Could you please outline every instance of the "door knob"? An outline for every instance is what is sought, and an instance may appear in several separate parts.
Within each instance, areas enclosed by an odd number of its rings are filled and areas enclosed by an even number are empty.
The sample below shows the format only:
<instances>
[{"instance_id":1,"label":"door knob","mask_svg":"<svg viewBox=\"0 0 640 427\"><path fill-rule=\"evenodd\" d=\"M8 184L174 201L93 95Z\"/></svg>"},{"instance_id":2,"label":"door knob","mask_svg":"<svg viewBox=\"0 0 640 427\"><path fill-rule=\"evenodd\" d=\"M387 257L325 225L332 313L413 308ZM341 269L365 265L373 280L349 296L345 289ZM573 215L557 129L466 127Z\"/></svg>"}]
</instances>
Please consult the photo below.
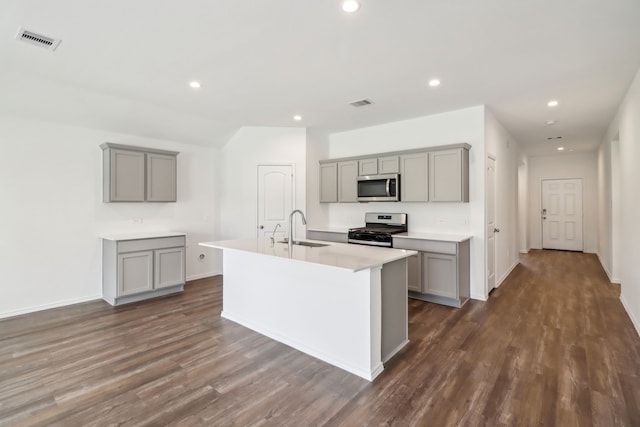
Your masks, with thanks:
<instances>
[{"instance_id":1,"label":"door knob","mask_svg":"<svg viewBox=\"0 0 640 427\"><path fill-rule=\"evenodd\" d=\"M494 228L494 232L500 232L500 229L498 228Z\"/></svg>"},{"instance_id":2,"label":"door knob","mask_svg":"<svg viewBox=\"0 0 640 427\"><path fill-rule=\"evenodd\" d=\"M264 229L264 227L265 226L261 225L260 224L259 229Z\"/></svg>"}]
</instances>

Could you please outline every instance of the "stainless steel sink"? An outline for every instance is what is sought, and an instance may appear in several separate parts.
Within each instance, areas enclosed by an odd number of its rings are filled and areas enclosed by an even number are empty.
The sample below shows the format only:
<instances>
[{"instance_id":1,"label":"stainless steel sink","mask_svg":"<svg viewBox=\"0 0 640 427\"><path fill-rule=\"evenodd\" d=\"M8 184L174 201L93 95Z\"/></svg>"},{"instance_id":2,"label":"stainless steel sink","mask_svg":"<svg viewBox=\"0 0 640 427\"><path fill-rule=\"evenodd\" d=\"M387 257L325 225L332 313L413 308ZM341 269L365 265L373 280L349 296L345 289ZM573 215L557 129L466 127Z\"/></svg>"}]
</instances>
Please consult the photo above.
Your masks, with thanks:
<instances>
[{"instance_id":1,"label":"stainless steel sink","mask_svg":"<svg viewBox=\"0 0 640 427\"><path fill-rule=\"evenodd\" d=\"M327 244L317 243L313 242L303 241L294 241L293 244L296 245L310 247L323 247L330 246ZM282 241L278 241L278 243L288 243L287 239Z\"/></svg>"}]
</instances>

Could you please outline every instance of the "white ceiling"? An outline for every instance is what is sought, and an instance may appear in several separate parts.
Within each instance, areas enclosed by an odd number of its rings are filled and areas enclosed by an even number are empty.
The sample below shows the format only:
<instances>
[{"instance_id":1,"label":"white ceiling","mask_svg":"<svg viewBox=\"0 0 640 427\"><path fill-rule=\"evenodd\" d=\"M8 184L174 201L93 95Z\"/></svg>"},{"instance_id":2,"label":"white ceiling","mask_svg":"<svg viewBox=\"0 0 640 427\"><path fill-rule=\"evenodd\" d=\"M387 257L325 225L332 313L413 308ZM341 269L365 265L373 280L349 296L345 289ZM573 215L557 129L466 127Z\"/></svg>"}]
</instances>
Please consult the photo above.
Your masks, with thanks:
<instances>
[{"instance_id":1,"label":"white ceiling","mask_svg":"<svg viewBox=\"0 0 640 427\"><path fill-rule=\"evenodd\" d=\"M640 1L636 0L448 0L363 0L360 12L349 16L340 9L340 0L198 0L180 1L158 0L2 0L0 19L0 112L205 145L222 146L241 125L313 127L341 131L486 104L530 155L553 154L558 143L545 140L549 136L563 135L562 145L576 151L595 150L640 64ZM55 53L14 40L18 27L63 40ZM357 110L347 104L367 97L375 104ZM434 90L426 84L433 76L441 79L442 85ZM195 79L203 84L199 91L188 88L188 81ZM552 110L545 105L549 99L559 99L560 105ZM293 122L293 114L302 114L302 122ZM545 124L550 118L558 121L553 127Z\"/></svg>"}]
</instances>

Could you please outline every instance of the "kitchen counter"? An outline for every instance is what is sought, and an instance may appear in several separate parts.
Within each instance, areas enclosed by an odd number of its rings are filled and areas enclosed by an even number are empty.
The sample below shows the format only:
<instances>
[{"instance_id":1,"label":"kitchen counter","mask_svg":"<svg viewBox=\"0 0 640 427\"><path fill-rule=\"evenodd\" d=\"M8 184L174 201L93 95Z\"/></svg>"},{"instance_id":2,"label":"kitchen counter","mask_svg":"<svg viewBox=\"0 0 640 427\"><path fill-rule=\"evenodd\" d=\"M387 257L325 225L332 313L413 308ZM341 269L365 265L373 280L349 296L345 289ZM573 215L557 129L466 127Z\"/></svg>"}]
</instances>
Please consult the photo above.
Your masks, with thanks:
<instances>
[{"instance_id":1,"label":"kitchen counter","mask_svg":"<svg viewBox=\"0 0 640 427\"><path fill-rule=\"evenodd\" d=\"M294 245L290 251L286 243L270 244L270 238L233 240L199 243L203 246L223 250L223 308L220 316L370 381L383 371L385 362L391 358L408 343L407 258L415 254L414 250L402 250L333 243L323 247L307 247Z\"/></svg>"},{"instance_id":2,"label":"kitchen counter","mask_svg":"<svg viewBox=\"0 0 640 427\"><path fill-rule=\"evenodd\" d=\"M415 251L400 249L382 248L370 246L354 245L330 242L316 242L328 245L323 247L308 247L294 244L290 253L288 243L281 243L275 242L272 246L268 237L260 239L232 240L200 243L200 245L213 248L251 252L274 257L285 258L295 261L318 264L339 268L354 272L381 266L384 264L414 255Z\"/></svg>"},{"instance_id":3,"label":"kitchen counter","mask_svg":"<svg viewBox=\"0 0 640 427\"><path fill-rule=\"evenodd\" d=\"M473 237L472 235L458 234L441 233L433 232L408 232L406 233L402 233L394 234L392 238L402 238L409 239L428 240L446 242L454 242L458 243L463 242L469 240Z\"/></svg>"},{"instance_id":4,"label":"kitchen counter","mask_svg":"<svg viewBox=\"0 0 640 427\"><path fill-rule=\"evenodd\" d=\"M121 234L109 235L103 235L99 237L106 240L115 241L122 241L133 240L148 239L169 237L173 237L186 236L186 233L180 232L140 232L136 233Z\"/></svg>"}]
</instances>

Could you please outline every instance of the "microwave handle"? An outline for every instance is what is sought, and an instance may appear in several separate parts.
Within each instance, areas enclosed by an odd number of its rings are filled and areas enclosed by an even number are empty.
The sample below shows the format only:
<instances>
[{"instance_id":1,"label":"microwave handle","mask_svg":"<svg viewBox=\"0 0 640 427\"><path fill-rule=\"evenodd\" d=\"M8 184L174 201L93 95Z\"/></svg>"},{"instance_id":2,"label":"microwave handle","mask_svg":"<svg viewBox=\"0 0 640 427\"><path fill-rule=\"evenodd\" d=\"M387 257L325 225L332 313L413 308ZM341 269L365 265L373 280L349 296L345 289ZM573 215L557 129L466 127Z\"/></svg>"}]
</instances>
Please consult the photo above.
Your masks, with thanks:
<instances>
[{"instance_id":1,"label":"microwave handle","mask_svg":"<svg viewBox=\"0 0 640 427\"><path fill-rule=\"evenodd\" d=\"M390 185L391 179L386 179L386 196L389 197L391 196L390 191Z\"/></svg>"}]
</instances>

